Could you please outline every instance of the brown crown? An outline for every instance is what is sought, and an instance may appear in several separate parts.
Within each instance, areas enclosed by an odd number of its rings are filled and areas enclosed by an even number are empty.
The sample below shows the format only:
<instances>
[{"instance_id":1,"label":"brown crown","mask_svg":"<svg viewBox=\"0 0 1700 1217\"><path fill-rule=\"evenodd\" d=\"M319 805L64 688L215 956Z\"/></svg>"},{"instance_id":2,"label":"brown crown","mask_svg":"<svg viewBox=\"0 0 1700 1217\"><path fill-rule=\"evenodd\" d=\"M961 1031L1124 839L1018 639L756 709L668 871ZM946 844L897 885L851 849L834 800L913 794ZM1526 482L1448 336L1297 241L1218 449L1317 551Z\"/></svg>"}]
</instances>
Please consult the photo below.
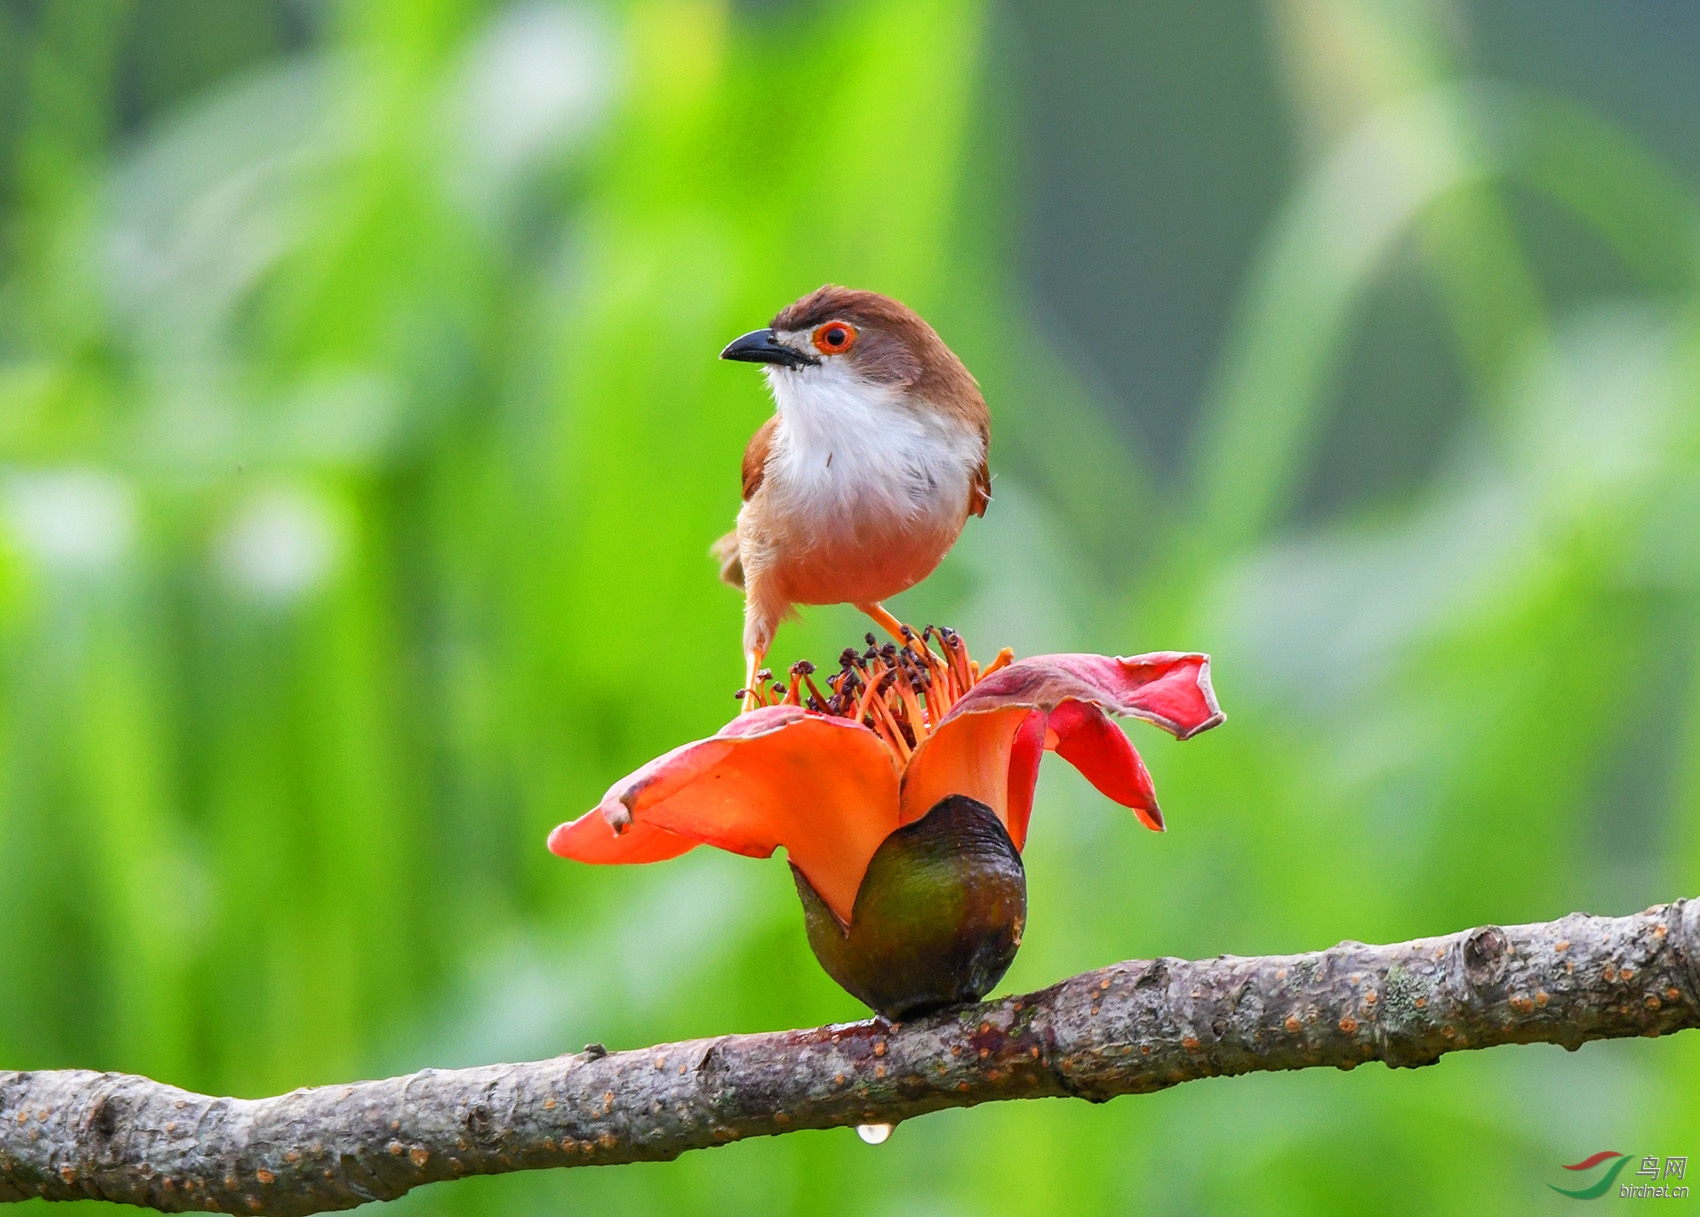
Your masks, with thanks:
<instances>
[{"instance_id":1,"label":"brown crown","mask_svg":"<svg viewBox=\"0 0 1700 1217\"><path fill-rule=\"evenodd\" d=\"M975 379L929 324L905 304L879 293L827 284L806 295L780 311L771 323L775 331L809 331L831 320L848 321L858 329L859 338L847 356L861 375L880 383L900 385L927 403L957 414L985 429L986 406Z\"/></svg>"}]
</instances>

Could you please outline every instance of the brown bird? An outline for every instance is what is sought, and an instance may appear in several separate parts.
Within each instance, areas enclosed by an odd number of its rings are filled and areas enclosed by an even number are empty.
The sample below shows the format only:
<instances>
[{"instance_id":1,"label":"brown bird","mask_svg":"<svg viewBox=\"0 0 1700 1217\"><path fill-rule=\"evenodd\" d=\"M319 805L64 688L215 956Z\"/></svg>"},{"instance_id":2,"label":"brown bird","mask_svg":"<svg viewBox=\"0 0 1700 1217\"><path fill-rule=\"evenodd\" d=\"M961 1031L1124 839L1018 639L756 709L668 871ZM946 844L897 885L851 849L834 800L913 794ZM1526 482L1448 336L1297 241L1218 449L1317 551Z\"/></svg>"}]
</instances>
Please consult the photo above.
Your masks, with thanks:
<instances>
[{"instance_id":1,"label":"brown bird","mask_svg":"<svg viewBox=\"0 0 1700 1217\"><path fill-rule=\"evenodd\" d=\"M988 410L975 379L929 325L904 304L880 294L826 285L781 310L770 326L741 336L721 351L721 358L763 364L777 413L756 431L743 457L743 502L735 530L712 547L725 581L746 591L745 649L751 692L779 622L794 614L794 606L852 603L902 643L902 626L880 603L929 576L956 541L969 515L982 516L990 499Z\"/></svg>"}]
</instances>

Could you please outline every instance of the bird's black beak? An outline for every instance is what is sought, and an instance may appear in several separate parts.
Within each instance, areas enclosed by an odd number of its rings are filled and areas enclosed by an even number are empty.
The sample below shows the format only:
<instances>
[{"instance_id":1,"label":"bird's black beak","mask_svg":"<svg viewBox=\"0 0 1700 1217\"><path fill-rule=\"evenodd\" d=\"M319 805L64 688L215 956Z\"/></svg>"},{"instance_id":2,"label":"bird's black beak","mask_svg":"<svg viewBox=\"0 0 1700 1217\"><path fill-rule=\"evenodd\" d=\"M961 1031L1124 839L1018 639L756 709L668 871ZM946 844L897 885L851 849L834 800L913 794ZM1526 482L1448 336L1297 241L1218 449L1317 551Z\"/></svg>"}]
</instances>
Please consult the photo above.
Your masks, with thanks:
<instances>
[{"instance_id":1,"label":"bird's black beak","mask_svg":"<svg viewBox=\"0 0 1700 1217\"><path fill-rule=\"evenodd\" d=\"M725 360L772 364L793 368L818 365L819 360L801 353L779 342L772 329L761 329L743 335L726 346L719 356Z\"/></svg>"}]
</instances>

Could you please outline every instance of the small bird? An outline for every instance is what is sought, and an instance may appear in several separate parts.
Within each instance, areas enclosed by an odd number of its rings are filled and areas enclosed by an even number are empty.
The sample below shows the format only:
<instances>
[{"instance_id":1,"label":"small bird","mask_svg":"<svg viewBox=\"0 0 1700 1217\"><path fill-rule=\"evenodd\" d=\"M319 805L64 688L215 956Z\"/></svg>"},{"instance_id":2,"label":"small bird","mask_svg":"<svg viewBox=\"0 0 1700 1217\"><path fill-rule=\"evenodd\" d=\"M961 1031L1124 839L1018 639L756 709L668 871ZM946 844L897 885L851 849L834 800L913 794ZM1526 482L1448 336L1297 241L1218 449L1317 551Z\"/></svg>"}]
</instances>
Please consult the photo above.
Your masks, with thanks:
<instances>
[{"instance_id":1,"label":"small bird","mask_svg":"<svg viewBox=\"0 0 1700 1217\"><path fill-rule=\"evenodd\" d=\"M748 332L724 348L721 359L763 364L777 412L755 432L742 460L742 505L735 530L713 545L723 581L745 589L746 708L754 704L757 675L778 625L801 605L852 603L902 643L904 627L880 603L927 578L954 544L970 515L983 516L990 498L990 416L976 380L930 326L906 305L878 293L826 285L782 309L768 328Z\"/></svg>"}]
</instances>

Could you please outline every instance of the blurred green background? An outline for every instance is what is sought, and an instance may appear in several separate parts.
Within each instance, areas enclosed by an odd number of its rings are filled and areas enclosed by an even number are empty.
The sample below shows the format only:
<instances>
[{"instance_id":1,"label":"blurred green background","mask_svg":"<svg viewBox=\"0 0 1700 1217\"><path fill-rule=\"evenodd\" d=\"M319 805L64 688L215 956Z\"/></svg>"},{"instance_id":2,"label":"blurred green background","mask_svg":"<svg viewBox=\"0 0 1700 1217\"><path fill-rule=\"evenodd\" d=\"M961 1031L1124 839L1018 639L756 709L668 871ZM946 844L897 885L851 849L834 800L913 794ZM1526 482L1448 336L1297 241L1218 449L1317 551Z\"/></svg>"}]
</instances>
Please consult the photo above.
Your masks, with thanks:
<instances>
[{"instance_id":1,"label":"blurred green background","mask_svg":"<svg viewBox=\"0 0 1700 1217\"><path fill-rule=\"evenodd\" d=\"M553 859L542 838L647 757L715 728L735 710L741 607L705 554L736 512L741 446L771 408L753 370L715 361L720 345L824 280L883 289L922 310L981 378L993 411L996 502L900 613L962 627L979 651L1209 649L1229 724L1185 746L1135 725L1172 827L1159 837L1048 762L1028 851L1032 923L1007 990L1132 956L1296 951L1700 896L1700 90L1700 12L1675 0L1151 0L571 3L441 0L0 0L0 1066L114 1068L241 1096L398 1071L861 1017L811 960L787 868L703 850L663 866L598 870ZM1365 1069L1212 1081L1099 1107L1045 1100L926 1116L873 1149L845 1129L747 1142L666 1164L511 1176L428 1188L393 1206L404 1213L1523 1213L1564 1207L1544 1185L1590 1151L1700 1155L1700 1037L1461 1055L1416 1073ZM774 659L827 658L866 628L849 610L815 610L781 632Z\"/></svg>"}]
</instances>

